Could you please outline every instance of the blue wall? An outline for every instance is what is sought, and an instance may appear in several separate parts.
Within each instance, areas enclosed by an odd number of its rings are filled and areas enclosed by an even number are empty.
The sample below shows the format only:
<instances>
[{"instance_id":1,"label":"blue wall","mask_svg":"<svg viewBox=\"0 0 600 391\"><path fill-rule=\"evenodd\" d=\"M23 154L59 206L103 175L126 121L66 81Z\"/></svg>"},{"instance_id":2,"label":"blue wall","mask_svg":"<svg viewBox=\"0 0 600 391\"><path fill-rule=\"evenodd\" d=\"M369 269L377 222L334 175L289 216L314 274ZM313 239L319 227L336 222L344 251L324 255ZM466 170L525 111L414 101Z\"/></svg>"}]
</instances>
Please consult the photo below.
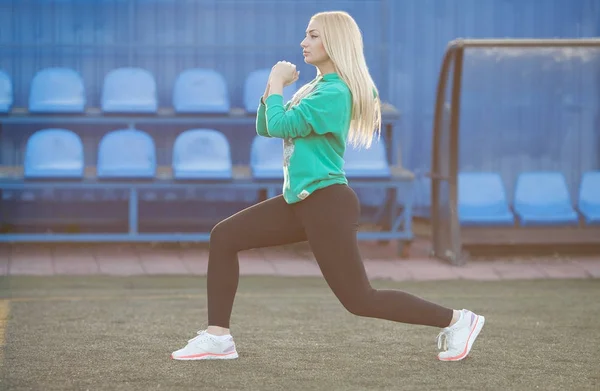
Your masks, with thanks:
<instances>
[{"instance_id":1,"label":"blue wall","mask_svg":"<svg viewBox=\"0 0 600 391\"><path fill-rule=\"evenodd\" d=\"M314 1L292 0L114 0L110 1L76 0L0 0L0 67L15 79L16 106L24 106L28 98L29 83L37 70L51 66L69 66L80 72L86 83L89 105L98 106L103 76L111 69L121 66L140 66L152 71L158 80L160 104L169 106L172 86L178 73L189 67L217 68L227 78L233 106L240 106L243 81L250 70L269 66L282 58L299 64L303 83L311 78L315 71L303 63L299 45L309 18L314 12L336 9L348 10L356 19L363 31L368 64L384 98L402 111L400 148L403 164L420 174L428 171L431 159L431 135L434 98L441 60L448 41L458 37L489 38L519 37L536 38L600 36L600 0L374 0ZM466 60L464 110L462 118L464 146L460 165L469 170L500 170L509 189L518 172L527 169L551 168L563 170L574 188L582 170L599 167L598 157L600 125L598 104L600 59L598 55L588 64L559 65L548 58L529 61L504 57L500 66L481 54L473 53ZM21 150L25 138L36 128L9 128L5 127L2 137L1 164L21 164ZM521 65L534 72L536 63L550 67L548 75L565 69L574 72L557 83L522 83L529 78L518 72ZM224 132L234 141L233 152L237 162L246 162L253 129L223 128ZM145 129L160 137L159 163L168 165L172 140L181 129ZM88 141L88 162L93 165L97 141L107 129L80 127L80 131ZM499 72L514 85L527 86L517 92L502 88L495 76ZM430 202L424 184L419 190L417 204L424 207ZM486 100L478 100L477 94L490 94ZM481 78L497 81L480 85ZM523 103L518 110L514 106L514 101ZM468 105L469 98L480 106Z\"/></svg>"},{"instance_id":2,"label":"blue wall","mask_svg":"<svg viewBox=\"0 0 600 391\"><path fill-rule=\"evenodd\" d=\"M519 171L533 169L558 169L564 172L575 195L582 170L600 168L600 108L597 102L600 91L600 54L597 50L584 65L575 58L575 64L557 63L537 52L521 58L504 54L498 62L492 62L482 51L471 51L465 57L461 119L461 144L460 167L465 170L493 170L501 172L510 194ZM600 36L600 1L594 0L411 0L391 2L393 19L391 35L394 41L389 80L391 84L389 98L403 113L402 126L403 132L401 150L404 164L415 171L418 177L416 214L427 215L430 202L429 181L423 176L430 168L433 112L437 82L442 58L449 41L456 38L572 38ZM545 66L545 77L557 76L559 70L567 71L558 84L568 96L550 82L540 83L522 74L520 67L526 67L530 73L538 65ZM519 99L523 102L523 93L528 100L520 110L507 110ZM584 112L575 104L587 104ZM565 138L571 142L563 146Z\"/></svg>"}]
</instances>

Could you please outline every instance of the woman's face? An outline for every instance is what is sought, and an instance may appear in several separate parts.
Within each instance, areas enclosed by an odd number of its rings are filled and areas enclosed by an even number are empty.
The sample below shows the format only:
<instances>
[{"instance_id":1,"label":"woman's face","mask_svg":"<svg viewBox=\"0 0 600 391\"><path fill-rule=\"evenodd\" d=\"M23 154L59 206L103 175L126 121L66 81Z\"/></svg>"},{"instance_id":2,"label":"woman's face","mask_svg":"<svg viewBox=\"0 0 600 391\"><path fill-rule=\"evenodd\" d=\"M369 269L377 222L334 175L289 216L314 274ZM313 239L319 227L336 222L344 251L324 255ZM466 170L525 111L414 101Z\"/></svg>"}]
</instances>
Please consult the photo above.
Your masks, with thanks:
<instances>
[{"instance_id":1,"label":"woman's face","mask_svg":"<svg viewBox=\"0 0 600 391\"><path fill-rule=\"evenodd\" d=\"M323 45L322 38L321 27L317 21L311 20L306 30L306 35L304 39L301 43L303 50L304 59L306 63L317 66L329 60L329 56L327 54Z\"/></svg>"}]
</instances>

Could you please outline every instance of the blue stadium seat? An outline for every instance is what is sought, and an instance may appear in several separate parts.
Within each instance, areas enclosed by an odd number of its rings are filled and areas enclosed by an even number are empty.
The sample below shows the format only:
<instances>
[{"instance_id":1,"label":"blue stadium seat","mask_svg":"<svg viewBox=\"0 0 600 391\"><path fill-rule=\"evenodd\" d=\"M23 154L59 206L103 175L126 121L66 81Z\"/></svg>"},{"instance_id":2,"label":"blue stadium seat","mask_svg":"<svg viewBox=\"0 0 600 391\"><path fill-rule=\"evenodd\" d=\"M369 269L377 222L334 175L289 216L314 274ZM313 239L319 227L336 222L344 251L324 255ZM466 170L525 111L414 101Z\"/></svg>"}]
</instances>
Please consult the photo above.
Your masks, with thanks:
<instances>
[{"instance_id":1,"label":"blue stadium seat","mask_svg":"<svg viewBox=\"0 0 600 391\"><path fill-rule=\"evenodd\" d=\"M259 136L256 136L253 141L251 146L250 163L252 177L256 179L283 179L283 140L278 138L271 138Z\"/></svg>"},{"instance_id":2,"label":"blue stadium seat","mask_svg":"<svg viewBox=\"0 0 600 391\"><path fill-rule=\"evenodd\" d=\"M40 130L34 133L28 140L26 145L24 163L24 178L29 179L58 178L80 179L84 177L84 150L82 141L80 137L72 131L64 129L49 128Z\"/></svg>"},{"instance_id":3,"label":"blue stadium seat","mask_svg":"<svg viewBox=\"0 0 600 391\"><path fill-rule=\"evenodd\" d=\"M232 163L229 143L227 139L222 133L212 129L193 129L185 131L178 136L174 142L172 166L175 179L207 179L226 180L232 178Z\"/></svg>"},{"instance_id":4,"label":"blue stadium seat","mask_svg":"<svg viewBox=\"0 0 600 391\"><path fill-rule=\"evenodd\" d=\"M495 173L473 173L461 172L458 176L458 212L461 225L484 225L493 226L514 224L514 217L509 207L505 189L499 174Z\"/></svg>"},{"instance_id":5,"label":"blue stadium seat","mask_svg":"<svg viewBox=\"0 0 600 391\"><path fill-rule=\"evenodd\" d=\"M349 144L347 145L344 158L345 162L344 166L344 170L348 178L388 178L392 175L388 164L385 144L384 140L375 138L369 149L361 148L356 148Z\"/></svg>"},{"instance_id":6,"label":"blue stadium seat","mask_svg":"<svg viewBox=\"0 0 600 391\"><path fill-rule=\"evenodd\" d=\"M587 225L596 225L600 224L600 171L595 171L593 172L587 172L583 174L579 192L578 207L584 218Z\"/></svg>"},{"instance_id":7,"label":"blue stadium seat","mask_svg":"<svg viewBox=\"0 0 600 391\"><path fill-rule=\"evenodd\" d=\"M33 113L79 113L84 112L86 103L85 90L83 80L79 74L74 70L69 68L47 68L37 72L32 80L29 99L29 111Z\"/></svg>"},{"instance_id":8,"label":"blue stadium seat","mask_svg":"<svg viewBox=\"0 0 600 391\"><path fill-rule=\"evenodd\" d=\"M6 72L0 71L0 113L6 113L10 112L13 102L13 88L11 79Z\"/></svg>"},{"instance_id":9,"label":"blue stadium seat","mask_svg":"<svg viewBox=\"0 0 600 391\"><path fill-rule=\"evenodd\" d=\"M385 144L384 140L375 137L370 148L366 150L364 147L356 148L350 144L346 145L344 169L346 176L349 180L354 179L382 179L389 178L391 174L387 159ZM362 188L358 187L354 189L361 203L365 207L379 207L385 203L386 197L386 189Z\"/></svg>"},{"instance_id":10,"label":"blue stadium seat","mask_svg":"<svg viewBox=\"0 0 600 391\"><path fill-rule=\"evenodd\" d=\"M156 82L153 75L149 71L139 68L119 68L111 71L105 76L102 93L101 104L103 112L124 113L156 113L158 106L157 89Z\"/></svg>"},{"instance_id":11,"label":"blue stadium seat","mask_svg":"<svg viewBox=\"0 0 600 391\"><path fill-rule=\"evenodd\" d=\"M578 215L573 207L567 185L563 174L559 172L526 172L519 175L516 182L514 202L514 209L521 225L525 226L534 225L578 225Z\"/></svg>"},{"instance_id":12,"label":"blue stadium seat","mask_svg":"<svg viewBox=\"0 0 600 391\"><path fill-rule=\"evenodd\" d=\"M244 94L243 100L244 108L248 113L256 113L261 97L264 93L265 89L271 70L272 69L259 69L249 73L245 81L243 94ZM296 91L296 83L293 84L284 88L283 92L284 102L288 102Z\"/></svg>"},{"instance_id":13,"label":"blue stadium seat","mask_svg":"<svg viewBox=\"0 0 600 391\"><path fill-rule=\"evenodd\" d=\"M136 129L124 129L113 131L107 134L101 139L98 152L97 177L101 179L115 179L119 178L136 179L151 179L155 177L156 171L156 153L154 141L147 133Z\"/></svg>"},{"instance_id":14,"label":"blue stadium seat","mask_svg":"<svg viewBox=\"0 0 600 391\"><path fill-rule=\"evenodd\" d=\"M173 106L176 112L183 113L228 113L230 109L230 103L227 85L224 77L218 72L213 70L197 68L186 70L179 74L175 82L173 92Z\"/></svg>"}]
</instances>

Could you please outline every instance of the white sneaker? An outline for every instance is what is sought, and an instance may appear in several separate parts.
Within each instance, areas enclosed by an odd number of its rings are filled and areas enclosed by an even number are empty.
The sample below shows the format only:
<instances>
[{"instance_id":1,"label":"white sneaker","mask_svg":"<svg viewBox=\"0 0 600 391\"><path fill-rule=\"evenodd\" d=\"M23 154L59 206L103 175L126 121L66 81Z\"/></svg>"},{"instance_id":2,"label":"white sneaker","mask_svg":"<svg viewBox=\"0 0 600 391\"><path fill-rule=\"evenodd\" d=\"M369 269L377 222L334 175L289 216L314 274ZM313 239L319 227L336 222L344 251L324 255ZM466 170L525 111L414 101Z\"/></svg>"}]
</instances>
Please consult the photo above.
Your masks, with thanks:
<instances>
[{"instance_id":1,"label":"white sneaker","mask_svg":"<svg viewBox=\"0 0 600 391\"><path fill-rule=\"evenodd\" d=\"M437 336L438 349L443 350L438 355L438 359L444 361L458 361L464 359L469 353L475 341L483 327L485 322L485 318L463 308L459 320L452 326L444 328Z\"/></svg>"},{"instance_id":2,"label":"white sneaker","mask_svg":"<svg viewBox=\"0 0 600 391\"><path fill-rule=\"evenodd\" d=\"M238 358L238 355L235 344L231 335L224 337L215 336L207 333L205 330L197 331L197 336L189 340L187 345L183 348L172 353L171 357L176 360L195 360L218 359L233 359Z\"/></svg>"}]
</instances>

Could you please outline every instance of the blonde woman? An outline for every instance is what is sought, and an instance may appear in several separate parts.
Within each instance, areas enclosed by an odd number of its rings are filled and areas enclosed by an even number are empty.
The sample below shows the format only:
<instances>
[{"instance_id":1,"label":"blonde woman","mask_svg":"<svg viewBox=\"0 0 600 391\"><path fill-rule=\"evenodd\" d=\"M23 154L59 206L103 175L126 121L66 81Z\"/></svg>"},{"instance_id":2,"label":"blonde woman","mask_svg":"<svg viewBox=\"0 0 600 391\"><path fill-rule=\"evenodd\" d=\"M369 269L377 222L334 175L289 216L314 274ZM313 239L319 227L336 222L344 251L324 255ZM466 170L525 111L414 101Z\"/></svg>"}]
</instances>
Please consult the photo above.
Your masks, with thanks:
<instances>
[{"instance_id":1,"label":"blonde woman","mask_svg":"<svg viewBox=\"0 0 600 391\"><path fill-rule=\"evenodd\" d=\"M211 232L207 283L208 305L208 328L199 332L185 347L172 353L172 358L179 360L232 359L239 357L230 331L230 318L239 279L238 251L308 241L326 281L343 306L354 315L442 328L438 336L439 360L457 361L467 356L484 324L485 318L467 310L452 310L398 290L376 290L370 285L360 255L356 237L360 210L357 196L349 186L343 170L346 143L368 147L380 125L380 105L376 88L368 70L364 56L361 32L352 17L344 12L323 12L312 16L301 45L306 63L317 67L317 77L298 91L288 104L284 105L282 93L284 87L298 79L297 67L287 62L278 62L272 69L267 87L259 105L256 123L257 132L260 136L282 138L284 145L284 175L283 194L248 208L220 222Z\"/></svg>"}]
</instances>

